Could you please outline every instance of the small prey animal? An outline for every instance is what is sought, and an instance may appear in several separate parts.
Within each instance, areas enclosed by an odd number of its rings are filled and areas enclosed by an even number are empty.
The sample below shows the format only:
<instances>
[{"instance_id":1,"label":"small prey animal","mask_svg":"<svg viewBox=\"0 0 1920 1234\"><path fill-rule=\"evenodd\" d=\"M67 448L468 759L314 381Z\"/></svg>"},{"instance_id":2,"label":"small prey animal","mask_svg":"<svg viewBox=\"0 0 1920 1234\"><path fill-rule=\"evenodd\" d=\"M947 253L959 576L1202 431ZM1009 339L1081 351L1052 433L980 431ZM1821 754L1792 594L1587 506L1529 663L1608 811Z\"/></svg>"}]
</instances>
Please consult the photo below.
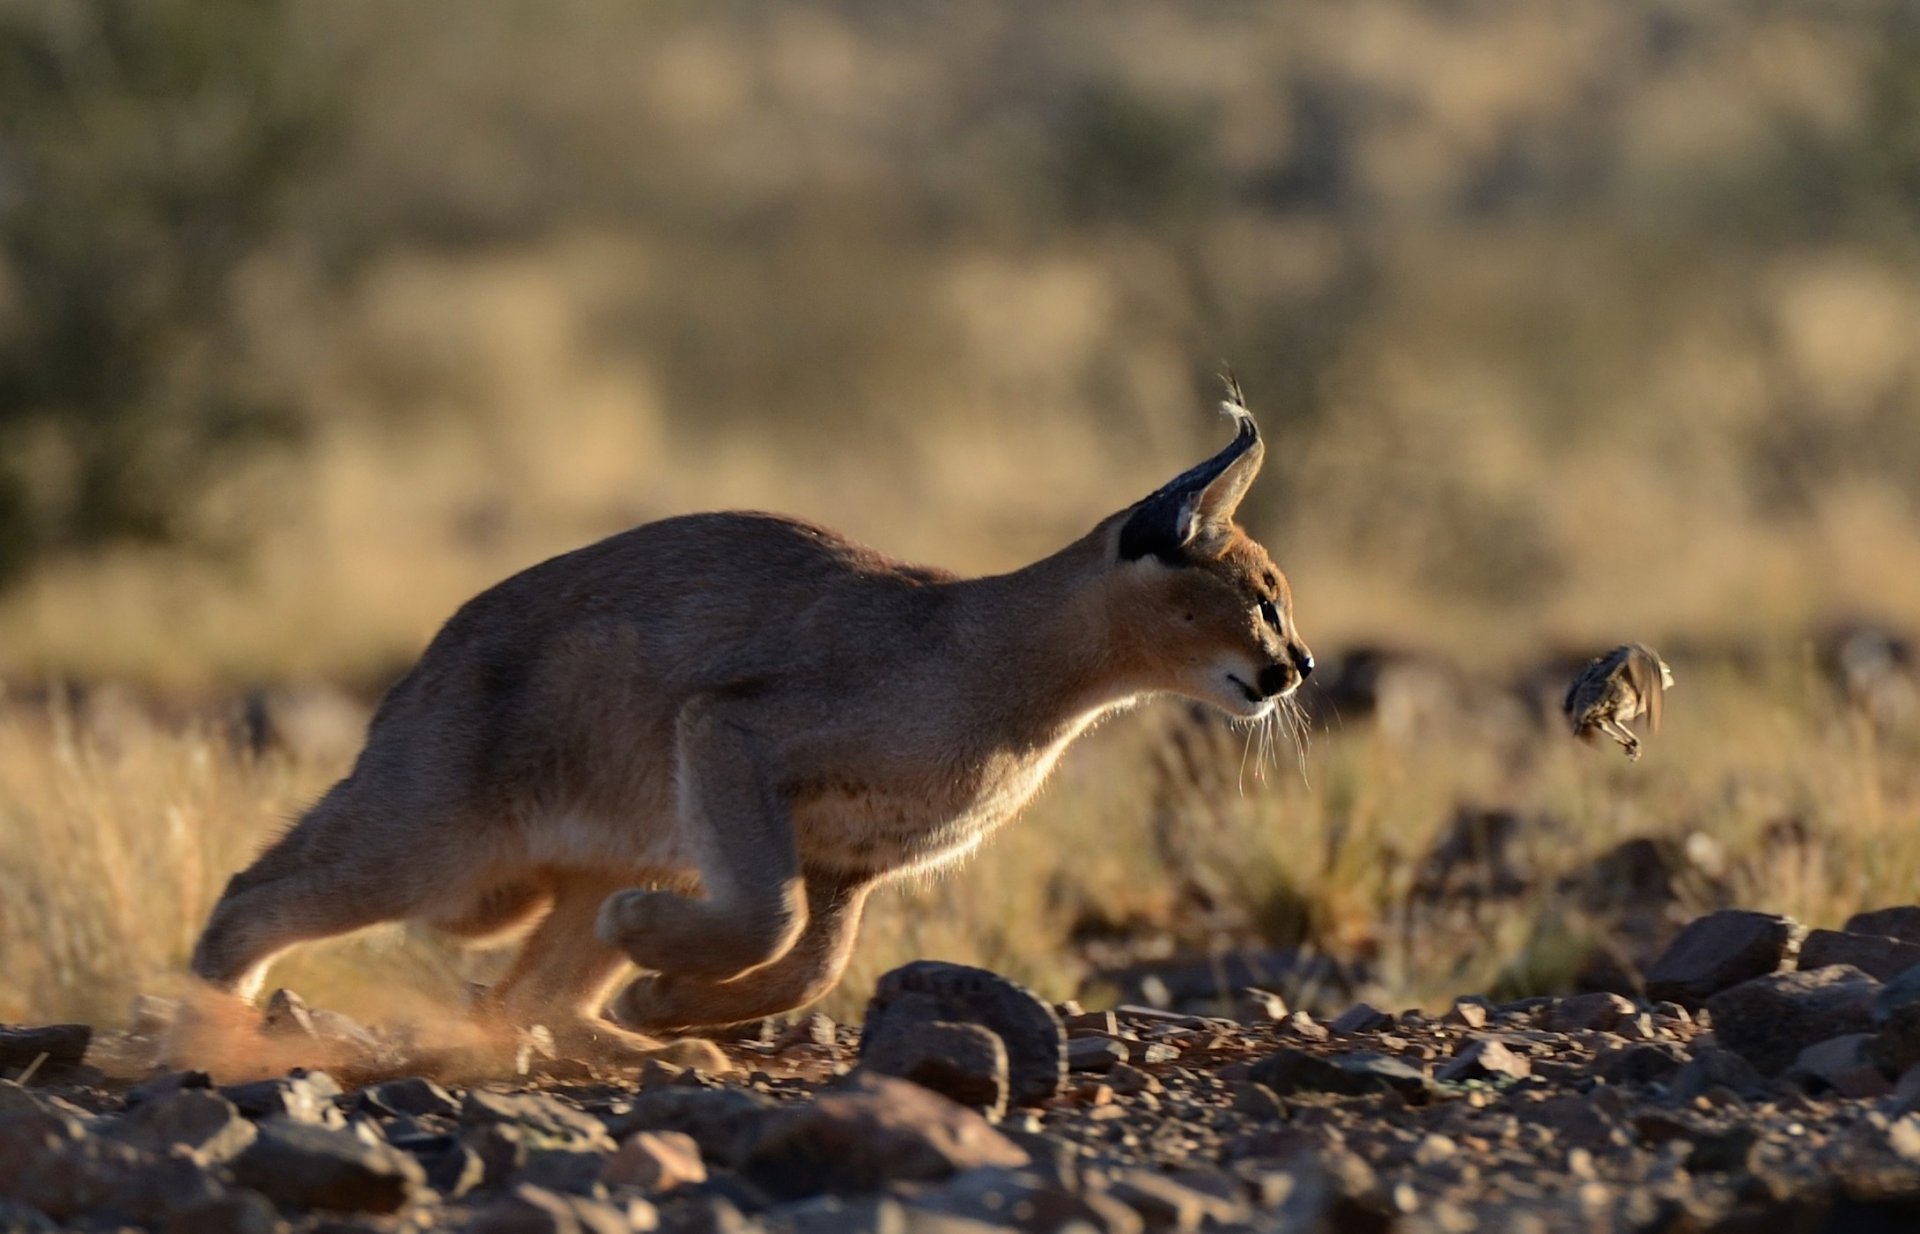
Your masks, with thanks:
<instances>
[{"instance_id":1,"label":"small prey animal","mask_svg":"<svg viewBox=\"0 0 1920 1234\"><path fill-rule=\"evenodd\" d=\"M1589 662L1570 685L1562 707L1575 736L1590 742L1601 732L1619 742L1632 762L1640 759L1641 741L1626 725L1641 715L1647 716L1651 732L1658 732L1661 723L1664 691L1675 685L1671 669L1652 648L1640 643L1625 644Z\"/></svg>"}]
</instances>

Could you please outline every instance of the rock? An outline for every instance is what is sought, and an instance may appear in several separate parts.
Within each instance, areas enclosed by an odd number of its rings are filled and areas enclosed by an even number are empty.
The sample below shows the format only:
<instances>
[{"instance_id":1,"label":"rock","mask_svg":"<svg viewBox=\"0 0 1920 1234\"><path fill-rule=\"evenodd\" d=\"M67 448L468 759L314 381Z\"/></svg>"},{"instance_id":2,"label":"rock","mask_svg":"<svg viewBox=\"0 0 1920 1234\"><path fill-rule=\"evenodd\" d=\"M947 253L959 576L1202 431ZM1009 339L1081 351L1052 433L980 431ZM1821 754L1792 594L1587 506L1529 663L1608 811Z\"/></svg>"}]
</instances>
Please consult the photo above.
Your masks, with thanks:
<instances>
[{"instance_id":1,"label":"rock","mask_svg":"<svg viewBox=\"0 0 1920 1234\"><path fill-rule=\"evenodd\" d=\"M1876 996L1872 1010L1872 1023L1876 1033L1873 1052L1878 1064L1891 1074L1900 1074L1920 1062L1920 970L1909 970L1888 982Z\"/></svg>"},{"instance_id":2,"label":"rock","mask_svg":"<svg viewBox=\"0 0 1920 1234\"><path fill-rule=\"evenodd\" d=\"M996 1229L1015 1227L1026 1230L1056 1231L1070 1226L1106 1234L1140 1234L1145 1225L1137 1213L1118 1198L1093 1190L1079 1190L1051 1181L1035 1171L983 1166L957 1175L943 1184L915 1195L908 1220L921 1213L940 1213L976 1221Z\"/></svg>"},{"instance_id":3,"label":"rock","mask_svg":"<svg viewBox=\"0 0 1920 1234\"><path fill-rule=\"evenodd\" d=\"M1663 1081L1676 1072L1688 1058L1679 1047L1665 1043L1632 1045L1608 1052L1595 1060L1594 1072L1610 1084L1634 1086Z\"/></svg>"},{"instance_id":4,"label":"rock","mask_svg":"<svg viewBox=\"0 0 1920 1234\"><path fill-rule=\"evenodd\" d=\"M570 1147L536 1146L528 1149L523 1163L515 1175L515 1182L529 1184L559 1193L606 1199L606 1191L599 1178L607 1158L603 1152Z\"/></svg>"},{"instance_id":5,"label":"rock","mask_svg":"<svg viewBox=\"0 0 1920 1234\"><path fill-rule=\"evenodd\" d=\"M1442 1022L1477 1030L1484 1029L1488 1023L1490 1008L1484 1000L1473 998L1458 998L1443 1018Z\"/></svg>"},{"instance_id":6,"label":"rock","mask_svg":"<svg viewBox=\"0 0 1920 1234\"><path fill-rule=\"evenodd\" d=\"M110 1128L108 1134L114 1139L162 1156L175 1147L185 1148L202 1164L226 1163L250 1146L257 1134L254 1125L243 1117L234 1103L208 1089L184 1089L136 1106Z\"/></svg>"},{"instance_id":7,"label":"rock","mask_svg":"<svg viewBox=\"0 0 1920 1234\"><path fill-rule=\"evenodd\" d=\"M268 1118L259 1122L257 1138L230 1164L234 1178L241 1186L252 1187L285 1207L390 1213L405 1205L425 1182L423 1170L411 1157L383 1143L371 1143L350 1132L282 1118Z\"/></svg>"},{"instance_id":8,"label":"rock","mask_svg":"<svg viewBox=\"0 0 1920 1234\"><path fill-rule=\"evenodd\" d=\"M1249 1214L1244 1204L1185 1185L1164 1175L1147 1170L1134 1169L1123 1172L1111 1180L1108 1193L1138 1213L1149 1230L1195 1231L1204 1223L1225 1224L1245 1221Z\"/></svg>"},{"instance_id":9,"label":"rock","mask_svg":"<svg viewBox=\"0 0 1920 1234\"><path fill-rule=\"evenodd\" d=\"M278 988L269 996L262 1014L262 1030L271 1036L314 1042L319 1040L308 1005L297 993L285 988Z\"/></svg>"},{"instance_id":10,"label":"rock","mask_svg":"<svg viewBox=\"0 0 1920 1234\"><path fill-rule=\"evenodd\" d=\"M1797 967L1810 970L1837 964L1850 965L1882 981L1889 981L1920 964L1920 944L1864 934L1826 930L1816 930L1809 933L1801 945Z\"/></svg>"},{"instance_id":11,"label":"rock","mask_svg":"<svg viewBox=\"0 0 1920 1234\"><path fill-rule=\"evenodd\" d=\"M1747 980L1777 971L1791 952L1796 924L1784 916L1729 909L1712 912L1689 923L1647 971L1646 988L1649 999L1671 1001L1687 1007L1697 1007L1714 995Z\"/></svg>"},{"instance_id":12,"label":"rock","mask_svg":"<svg viewBox=\"0 0 1920 1234\"><path fill-rule=\"evenodd\" d=\"M1284 998L1279 994L1254 987L1248 987L1241 990L1234 1006L1233 1017L1242 1023L1253 1024L1282 1022L1291 1011Z\"/></svg>"},{"instance_id":13,"label":"rock","mask_svg":"<svg viewBox=\"0 0 1920 1234\"><path fill-rule=\"evenodd\" d=\"M1694 1139L1686 1160L1687 1169L1695 1173L1744 1173L1751 1171L1754 1151L1759 1141L1759 1133L1750 1126L1737 1126L1703 1135Z\"/></svg>"},{"instance_id":14,"label":"rock","mask_svg":"<svg viewBox=\"0 0 1920 1234\"><path fill-rule=\"evenodd\" d=\"M273 1203L258 1192L244 1189L228 1192L182 1208L172 1214L163 1229L163 1234L282 1234L286 1227Z\"/></svg>"},{"instance_id":15,"label":"rock","mask_svg":"<svg viewBox=\"0 0 1920 1234\"><path fill-rule=\"evenodd\" d=\"M540 1093L505 1094L481 1089L470 1090L459 1109L459 1122L468 1127L502 1124L518 1126L558 1140L578 1142L610 1151L614 1146L602 1121L548 1095Z\"/></svg>"},{"instance_id":16,"label":"rock","mask_svg":"<svg viewBox=\"0 0 1920 1234\"><path fill-rule=\"evenodd\" d=\"M761 1118L758 1132L738 1162L741 1172L775 1198L795 1199L825 1191L847 1194L876 1190L895 1180L937 1180L976 1166L1019 1166L1028 1163L1028 1154L998 1132L980 1115L908 1081L856 1072L842 1089L827 1092L806 1103L779 1109Z\"/></svg>"},{"instance_id":17,"label":"rock","mask_svg":"<svg viewBox=\"0 0 1920 1234\"><path fill-rule=\"evenodd\" d=\"M446 1136L443 1143L430 1151L417 1151L411 1146L406 1147L422 1167L428 1185L444 1199L456 1199L466 1195L487 1180L486 1164L479 1153L469 1146ZM519 1163L515 1162L512 1168L501 1171L502 1178L510 1175Z\"/></svg>"},{"instance_id":18,"label":"rock","mask_svg":"<svg viewBox=\"0 0 1920 1234\"><path fill-rule=\"evenodd\" d=\"M1247 1079L1281 1097L1304 1092L1323 1092L1344 1095L1360 1095L1392 1091L1407 1097L1424 1098L1433 1085L1423 1072L1397 1059L1370 1051L1323 1055L1291 1048L1283 1049L1254 1065Z\"/></svg>"},{"instance_id":19,"label":"rock","mask_svg":"<svg viewBox=\"0 0 1920 1234\"><path fill-rule=\"evenodd\" d=\"M1009 1103L1024 1105L1038 1104L1054 1097L1065 1085L1067 1063L1064 1027L1050 1005L1030 991L989 971L938 961L914 961L882 976L868 1005L862 1031L862 1058L870 1051L895 1048L897 1040L938 1022L977 1024L1001 1038L1007 1058Z\"/></svg>"},{"instance_id":20,"label":"rock","mask_svg":"<svg viewBox=\"0 0 1920 1234\"><path fill-rule=\"evenodd\" d=\"M472 1234L627 1234L639 1227L616 1207L592 1198L559 1194L536 1185L522 1183L480 1212L469 1228Z\"/></svg>"},{"instance_id":21,"label":"rock","mask_svg":"<svg viewBox=\"0 0 1920 1234\"><path fill-rule=\"evenodd\" d=\"M909 1080L996 1120L1006 1112L1010 1083L1009 1063L1002 1038L978 1024L932 1021L910 1034L891 1032L866 1048L862 1055L862 1067L878 1074Z\"/></svg>"},{"instance_id":22,"label":"rock","mask_svg":"<svg viewBox=\"0 0 1920 1234\"><path fill-rule=\"evenodd\" d=\"M1857 1033L1829 1039L1809 1045L1800 1052L1789 1073L1818 1081L1820 1085L1849 1098L1879 1097L1891 1091L1891 1084L1871 1056L1870 1047L1875 1037L1868 1033Z\"/></svg>"},{"instance_id":23,"label":"rock","mask_svg":"<svg viewBox=\"0 0 1920 1234\"><path fill-rule=\"evenodd\" d=\"M1159 1079L1151 1074L1125 1063L1118 1063L1105 1073L1105 1081L1117 1095L1133 1095L1143 1092L1158 1093L1164 1090Z\"/></svg>"},{"instance_id":24,"label":"rock","mask_svg":"<svg viewBox=\"0 0 1920 1234\"><path fill-rule=\"evenodd\" d=\"M667 1191L684 1185L705 1182L707 1173L698 1144L687 1134L670 1131L636 1133L625 1140L615 1154L605 1162L599 1179L609 1187L634 1187L651 1193Z\"/></svg>"},{"instance_id":25,"label":"rock","mask_svg":"<svg viewBox=\"0 0 1920 1234\"><path fill-rule=\"evenodd\" d=\"M729 1162L739 1156L756 1131L759 1120L772 1106L770 1099L758 1093L739 1089L709 1089L670 1087L644 1092L632 1100L630 1109L605 1121L606 1130L614 1139L623 1141L636 1132L667 1130L683 1132L695 1140L706 1159Z\"/></svg>"},{"instance_id":26,"label":"rock","mask_svg":"<svg viewBox=\"0 0 1920 1234\"><path fill-rule=\"evenodd\" d=\"M1350 1035L1355 1033L1376 1031L1391 1027L1394 1023L1393 1017L1362 1001L1351 1007L1329 1025L1331 1032L1340 1035Z\"/></svg>"},{"instance_id":27,"label":"rock","mask_svg":"<svg viewBox=\"0 0 1920 1234\"><path fill-rule=\"evenodd\" d=\"M80 1066L92 1037L91 1027L78 1024L60 1024L33 1028L0 1028L0 1071L23 1073L31 1069L34 1078L44 1078L57 1072Z\"/></svg>"},{"instance_id":28,"label":"rock","mask_svg":"<svg viewBox=\"0 0 1920 1234\"><path fill-rule=\"evenodd\" d=\"M1846 933L1886 937L1912 944L1920 944L1920 906L1900 906L1858 913L1844 923L1843 929Z\"/></svg>"},{"instance_id":29,"label":"rock","mask_svg":"<svg viewBox=\"0 0 1920 1234\"><path fill-rule=\"evenodd\" d=\"M777 1053L801 1046L829 1047L836 1044L836 1026L833 1020L823 1013L815 1011L807 1014L778 1034L773 1044Z\"/></svg>"},{"instance_id":30,"label":"rock","mask_svg":"<svg viewBox=\"0 0 1920 1234\"><path fill-rule=\"evenodd\" d=\"M340 1121L334 1100L342 1091L338 1083L327 1072L298 1070L285 1077L223 1087L218 1091L249 1118L283 1117L303 1122L336 1125Z\"/></svg>"},{"instance_id":31,"label":"rock","mask_svg":"<svg viewBox=\"0 0 1920 1234\"><path fill-rule=\"evenodd\" d=\"M364 1090L360 1094L361 1103L390 1114L417 1117L429 1115L451 1117L459 1114L461 1106L446 1090L432 1080L421 1077L410 1077L384 1082Z\"/></svg>"},{"instance_id":32,"label":"rock","mask_svg":"<svg viewBox=\"0 0 1920 1234\"><path fill-rule=\"evenodd\" d=\"M1753 1095L1764 1088L1764 1080L1758 1070L1744 1057L1730 1049L1710 1048L1701 1051L1674 1072L1667 1085L1668 1095L1673 1101L1690 1102L1715 1089L1724 1088L1744 1097Z\"/></svg>"},{"instance_id":33,"label":"rock","mask_svg":"<svg viewBox=\"0 0 1920 1234\"><path fill-rule=\"evenodd\" d=\"M10 1200L0 1199L0 1230L8 1234L60 1234L60 1226L38 1210Z\"/></svg>"},{"instance_id":34,"label":"rock","mask_svg":"<svg viewBox=\"0 0 1920 1234\"><path fill-rule=\"evenodd\" d=\"M1330 1039L1331 1034L1328 1028L1320 1024L1306 1011L1298 1011L1286 1018L1282 1025L1283 1030L1302 1040L1318 1042L1324 1042Z\"/></svg>"},{"instance_id":35,"label":"rock","mask_svg":"<svg viewBox=\"0 0 1920 1234\"><path fill-rule=\"evenodd\" d=\"M37 1210L59 1222L71 1222L84 1214L112 1212L144 1225L162 1225L173 1212L217 1196L219 1187L199 1164L186 1156L162 1158L105 1137L84 1137L78 1122L54 1112L17 1115L0 1123L0 1192L0 1200L11 1200Z\"/></svg>"},{"instance_id":36,"label":"rock","mask_svg":"<svg viewBox=\"0 0 1920 1234\"><path fill-rule=\"evenodd\" d=\"M1482 1039L1470 1043L1437 1071L1436 1078L1443 1081L1518 1079L1529 1076L1532 1071L1530 1060L1496 1039Z\"/></svg>"},{"instance_id":37,"label":"rock","mask_svg":"<svg viewBox=\"0 0 1920 1234\"><path fill-rule=\"evenodd\" d=\"M1565 1095L1554 1097L1521 1108L1521 1118L1552 1130L1561 1144L1568 1148L1581 1148L1593 1152L1609 1151L1628 1144L1629 1138L1618 1120L1603 1110L1601 1103L1584 1096Z\"/></svg>"},{"instance_id":38,"label":"rock","mask_svg":"<svg viewBox=\"0 0 1920 1234\"><path fill-rule=\"evenodd\" d=\"M1068 1065L1070 1070L1104 1072L1119 1064L1127 1063L1131 1056L1126 1043L1111 1038L1099 1037L1079 1037L1068 1040Z\"/></svg>"},{"instance_id":39,"label":"rock","mask_svg":"<svg viewBox=\"0 0 1920 1234\"><path fill-rule=\"evenodd\" d=\"M1792 1064L1802 1049L1819 1041L1871 1029L1873 1003L1881 984L1858 970L1845 965L1759 976L1712 996L1707 1002L1718 1044L1747 1058L1763 1075L1776 1075Z\"/></svg>"},{"instance_id":40,"label":"rock","mask_svg":"<svg viewBox=\"0 0 1920 1234\"><path fill-rule=\"evenodd\" d=\"M1630 1000L1617 994L1601 992L1575 995L1558 1001L1548 1010L1545 1027L1554 1032L1611 1031L1638 1010Z\"/></svg>"}]
</instances>

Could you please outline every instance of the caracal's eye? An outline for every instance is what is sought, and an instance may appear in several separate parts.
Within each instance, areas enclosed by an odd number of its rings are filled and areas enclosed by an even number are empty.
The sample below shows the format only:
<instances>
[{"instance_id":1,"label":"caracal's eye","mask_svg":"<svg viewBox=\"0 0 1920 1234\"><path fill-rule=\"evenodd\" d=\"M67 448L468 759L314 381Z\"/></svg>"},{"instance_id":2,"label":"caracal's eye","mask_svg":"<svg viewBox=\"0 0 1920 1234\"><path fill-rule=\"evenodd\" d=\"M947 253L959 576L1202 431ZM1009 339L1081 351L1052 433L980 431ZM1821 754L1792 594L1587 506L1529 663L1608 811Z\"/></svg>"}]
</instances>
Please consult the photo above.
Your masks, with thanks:
<instances>
[{"instance_id":1,"label":"caracal's eye","mask_svg":"<svg viewBox=\"0 0 1920 1234\"><path fill-rule=\"evenodd\" d=\"M1277 632L1282 632L1281 619L1276 606L1271 600L1261 600L1257 606L1257 611L1261 619Z\"/></svg>"}]
</instances>

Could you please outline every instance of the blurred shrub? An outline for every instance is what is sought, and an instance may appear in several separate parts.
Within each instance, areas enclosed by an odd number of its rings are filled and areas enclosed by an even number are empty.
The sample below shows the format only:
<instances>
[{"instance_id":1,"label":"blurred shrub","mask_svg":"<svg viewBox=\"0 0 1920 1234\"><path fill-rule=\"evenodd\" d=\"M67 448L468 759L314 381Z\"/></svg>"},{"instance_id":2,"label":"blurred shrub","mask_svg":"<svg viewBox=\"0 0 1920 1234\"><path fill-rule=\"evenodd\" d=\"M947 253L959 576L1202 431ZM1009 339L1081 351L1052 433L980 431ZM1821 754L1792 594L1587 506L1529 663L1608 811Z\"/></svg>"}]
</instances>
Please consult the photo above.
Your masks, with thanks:
<instances>
[{"instance_id":1,"label":"blurred shrub","mask_svg":"<svg viewBox=\"0 0 1920 1234\"><path fill-rule=\"evenodd\" d=\"M235 448L287 432L288 409L249 380L233 306L237 274L271 238L283 204L326 133L328 106L309 85L282 0L0 0L0 583L17 575L36 557L130 540L175 540L185 532L198 486Z\"/></svg>"}]
</instances>

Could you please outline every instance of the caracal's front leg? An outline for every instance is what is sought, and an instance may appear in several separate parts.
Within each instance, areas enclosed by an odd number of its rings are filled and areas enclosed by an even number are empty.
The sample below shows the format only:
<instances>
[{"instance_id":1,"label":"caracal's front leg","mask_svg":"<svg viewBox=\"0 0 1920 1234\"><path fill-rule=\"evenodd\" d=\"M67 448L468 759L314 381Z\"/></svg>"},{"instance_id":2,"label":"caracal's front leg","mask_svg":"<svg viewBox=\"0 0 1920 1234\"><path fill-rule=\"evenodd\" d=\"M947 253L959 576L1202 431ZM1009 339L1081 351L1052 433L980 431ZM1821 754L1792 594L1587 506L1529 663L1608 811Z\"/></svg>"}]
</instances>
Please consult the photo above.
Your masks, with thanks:
<instances>
[{"instance_id":1,"label":"caracal's front leg","mask_svg":"<svg viewBox=\"0 0 1920 1234\"><path fill-rule=\"evenodd\" d=\"M645 968L697 979L728 980L773 962L789 951L807 924L808 912L789 811L776 790L771 745L744 725L728 705L702 699L689 703L678 718L676 736L677 827L697 856L704 900L664 891L625 890L608 897L598 915L597 934Z\"/></svg>"}]
</instances>

